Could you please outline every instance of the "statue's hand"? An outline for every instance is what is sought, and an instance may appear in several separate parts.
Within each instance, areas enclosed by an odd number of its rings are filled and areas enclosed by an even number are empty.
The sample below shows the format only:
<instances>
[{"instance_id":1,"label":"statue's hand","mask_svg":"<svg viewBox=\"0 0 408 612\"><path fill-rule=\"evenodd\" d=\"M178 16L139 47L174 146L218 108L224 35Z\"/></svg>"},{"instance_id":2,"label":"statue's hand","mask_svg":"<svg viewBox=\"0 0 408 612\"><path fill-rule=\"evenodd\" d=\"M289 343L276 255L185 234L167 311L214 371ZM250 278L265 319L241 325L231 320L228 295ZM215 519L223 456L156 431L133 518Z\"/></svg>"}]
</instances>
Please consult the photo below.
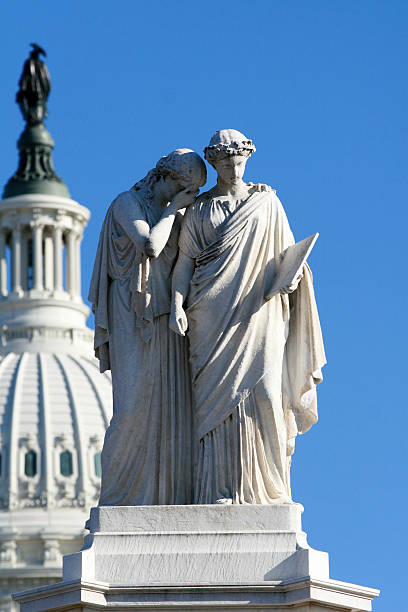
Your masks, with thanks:
<instances>
[{"instance_id":1,"label":"statue's hand","mask_svg":"<svg viewBox=\"0 0 408 612\"><path fill-rule=\"evenodd\" d=\"M179 335L184 336L188 328L188 322L186 314L183 308L173 308L170 316L170 320L169 325L172 330Z\"/></svg>"},{"instance_id":2,"label":"statue's hand","mask_svg":"<svg viewBox=\"0 0 408 612\"><path fill-rule=\"evenodd\" d=\"M172 201L173 204L175 204L178 210L182 209L190 205L194 202L197 195L198 191L192 184L183 190L176 194Z\"/></svg>"},{"instance_id":3,"label":"statue's hand","mask_svg":"<svg viewBox=\"0 0 408 612\"><path fill-rule=\"evenodd\" d=\"M297 288L300 282L303 277L303 272L301 272L292 284L288 285L282 289L281 289L280 293L283 294L289 294L294 292Z\"/></svg>"},{"instance_id":4,"label":"statue's hand","mask_svg":"<svg viewBox=\"0 0 408 612\"><path fill-rule=\"evenodd\" d=\"M252 192L268 192L272 191L272 189L269 185L260 183L256 184L249 182L248 185L251 188Z\"/></svg>"}]
</instances>

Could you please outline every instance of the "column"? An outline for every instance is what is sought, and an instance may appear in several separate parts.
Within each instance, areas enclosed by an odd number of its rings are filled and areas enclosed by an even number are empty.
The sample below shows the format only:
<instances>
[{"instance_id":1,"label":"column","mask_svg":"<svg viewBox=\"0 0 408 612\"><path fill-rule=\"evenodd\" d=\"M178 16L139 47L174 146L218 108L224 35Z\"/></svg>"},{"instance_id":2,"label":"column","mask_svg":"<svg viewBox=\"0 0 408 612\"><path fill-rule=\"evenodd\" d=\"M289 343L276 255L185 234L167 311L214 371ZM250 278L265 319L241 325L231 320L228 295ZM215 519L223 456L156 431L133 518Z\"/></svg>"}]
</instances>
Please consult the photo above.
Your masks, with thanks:
<instances>
[{"instance_id":1,"label":"column","mask_svg":"<svg viewBox=\"0 0 408 612\"><path fill-rule=\"evenodd\" d=\"M62 271L62 228L59 226L54 226L53 231L54 260L54 292L58 293L63 291L62 280L63 276Z\"/></svg>"},{"instance_id":2,"label":"column","mask_svg":"<svg viewBox=\"0 0 408 612\"><path fill-rule=\"evenodd\" d=\"M66 270L67 288L67 292L73 297L75 296L76 282L76 264L75 247L76 237L74 232L71 230L67 233L66 240Z\"/></svg>"},{"instance_id":3,"label":"column","mask_svg":"<svg viewBox=\"0 0 408 612\"><path fill-rule=\"evenodd\" d=\"M43 226L39 224L35 224L33 227L33 285L34 290L42 291L43 287L43 263L42 244Z\"/></svg>"},{"instance_id":4,"label":"column","mask_svg":"<svg viewBox=\"0 0 408 612\"><path fill-rule=\"evenodd\" d=\"M76 239L75 251L76 259L76 290L75 292L77 297L81 298L81 251L82 233L78 233Z\"/></svg>"},{"instance_id":5,"label":"column","mask_svg":"<svg viewBox=\"0 0 408 612\"><path fill-rule=\"evenodd\" d=\"M44 241L44 286L46 290L52 291L54 287L54 271L53 240L51 236L45 236Z\"/></svg>"},{"instance_id":6,"label":"column","mask_svg":"<svg viewBox=\"0 0 408 612\"><path fill-rule=\"evenodd\" d=\"M28 291L28 273L29 263L28 259L29 241L29 237L26 231L21 232L21 284L23 291Z\"/></svg>"},{"instance_id":7,"label":"column","mask_svg":"<svg viewBox=\"0 0 408 612\"><path fill-rule=\"evenodd\" d=\"M15 226L12 232L12 292L20 296L22 292L21 281L21 231L20 226Z\"/></svg>"},{"instance_id":8,"label":"column","mask_svg":"<svg viewBox=\"0 0 408 612\"><path fill-rule=\"evenodd\" d=\"M4 230L0 230L0 295L3 297L7 296L8 291L7 286L8 279L7 278L7 271L6 248L6 238Z\"/></svg>"}]
</instances>

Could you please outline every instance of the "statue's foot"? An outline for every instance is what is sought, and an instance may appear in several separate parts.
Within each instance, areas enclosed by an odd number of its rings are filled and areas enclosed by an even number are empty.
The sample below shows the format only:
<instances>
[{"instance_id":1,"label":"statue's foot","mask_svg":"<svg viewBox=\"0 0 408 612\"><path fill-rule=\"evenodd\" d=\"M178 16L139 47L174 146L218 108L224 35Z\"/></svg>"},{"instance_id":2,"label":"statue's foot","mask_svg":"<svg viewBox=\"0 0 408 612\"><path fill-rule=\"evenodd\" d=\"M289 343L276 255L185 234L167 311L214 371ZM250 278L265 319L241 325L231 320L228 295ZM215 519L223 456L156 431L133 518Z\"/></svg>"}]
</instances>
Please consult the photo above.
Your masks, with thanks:
<instances>
[{"instance_id":1,"label":"statue's foot","mask_svg":"<svg viewBox=\"0 0 408 612\"><path fill-rule=\"evenodd\" d=\"M227 505L232 505L232 499L230 498L221 498L216 500L216 504Z\"/></svg>"}]
</instances>

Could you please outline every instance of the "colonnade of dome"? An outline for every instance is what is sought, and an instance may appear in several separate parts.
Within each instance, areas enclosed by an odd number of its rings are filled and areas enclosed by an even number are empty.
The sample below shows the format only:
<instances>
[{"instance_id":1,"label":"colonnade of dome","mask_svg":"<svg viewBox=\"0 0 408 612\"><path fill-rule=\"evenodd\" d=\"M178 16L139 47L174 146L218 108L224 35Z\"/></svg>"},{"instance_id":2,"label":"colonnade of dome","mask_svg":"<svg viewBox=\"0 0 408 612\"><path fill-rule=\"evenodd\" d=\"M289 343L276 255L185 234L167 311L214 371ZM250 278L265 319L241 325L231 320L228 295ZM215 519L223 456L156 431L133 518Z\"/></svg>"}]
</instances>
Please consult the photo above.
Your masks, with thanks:
<instances>
[{"instance_id":1,"label":"colonnade of dome","mask_svg":"<svg viewBox=\"0 0 408 612\"><path fill-rule=\"evenodd\" d=\"M81 272L80 249L83 233L83 228L88 216L58 208L58 202L51 207L38 206L38 196L24 196L34 200L34 208L27 208L27 202L17 197L3 201L3 207L0 211L0 294L3 298L8 296L21 297L26 291L45 292L49 295L60 297L65 292L73 299L81 300Z\"/></svg>"}]
</instances>

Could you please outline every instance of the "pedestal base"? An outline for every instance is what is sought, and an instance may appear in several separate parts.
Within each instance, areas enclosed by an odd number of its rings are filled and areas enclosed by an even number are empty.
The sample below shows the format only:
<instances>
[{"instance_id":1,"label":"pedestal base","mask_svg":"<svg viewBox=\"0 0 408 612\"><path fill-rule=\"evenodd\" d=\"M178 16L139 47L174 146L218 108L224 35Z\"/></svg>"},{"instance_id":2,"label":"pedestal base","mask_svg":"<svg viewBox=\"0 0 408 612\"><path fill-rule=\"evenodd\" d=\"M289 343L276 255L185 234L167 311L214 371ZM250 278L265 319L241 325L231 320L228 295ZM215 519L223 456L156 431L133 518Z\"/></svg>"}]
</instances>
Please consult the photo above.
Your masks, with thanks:
<instances>
[{"instance_id":1,"label":"pedestal base","mask_svg":"<svg viewBox=\"0 0 408 612\"><path fill-rule=\"evenodd\" d=\"M107 607L111 610L126 610L133 608L173 610L234 609L242 611L254 608L258 610L274 609L322 612L328 610L355 612L371 610L371 600L378 595L378 591L329 579L328 554L311 549L301 528L301 513L303 509L298 503L273 505L224 506L212 505L200 506L108 507L92 508L89 524L90 533L81 552L64 557L63 582L16 595L15 599L20 602L22 612L46 610L90 610Z\"/></svg>"}]
</instances>

